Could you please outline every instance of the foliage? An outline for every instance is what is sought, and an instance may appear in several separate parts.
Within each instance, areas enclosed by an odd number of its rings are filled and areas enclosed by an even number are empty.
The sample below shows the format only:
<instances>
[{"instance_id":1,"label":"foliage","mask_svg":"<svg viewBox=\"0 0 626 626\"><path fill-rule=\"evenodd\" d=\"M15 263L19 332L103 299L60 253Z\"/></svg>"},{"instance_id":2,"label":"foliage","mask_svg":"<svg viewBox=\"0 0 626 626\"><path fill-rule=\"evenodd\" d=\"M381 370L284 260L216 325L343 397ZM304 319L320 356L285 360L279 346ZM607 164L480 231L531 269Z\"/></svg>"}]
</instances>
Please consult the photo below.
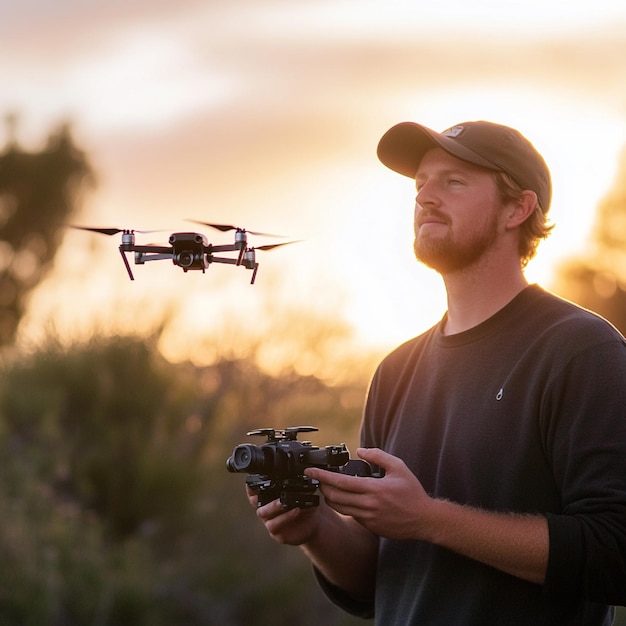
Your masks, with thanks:
<instances>
[{"instance_id":1,"label":"foliage","mask_svg":"<svg viewBox=\"0 0 626 626\"><path fill-rule=\"evenodd\" d=\"M108 532L115 537L124 537L135 532L153 516L163 516L170 510L178 510L190 500L197 485L199 449L194 436L189 436L184 424L171 418L182 411L188 399L175 396L179 390L167 384L170 373L166 364L150 344L142 339L117 337L109 340L95 340L87 345L67 350L53 345L13 366L5 375L5 392L0 399L0 409L14 445L19 446L31 460L39 475L53 478L56 491L88 508L104 519ZM184 455L185 465L178 462Z\"/></svg>"},{"instance_id":2,"label":"foliage","mask_svg":"<svg viewBox=\"0 0 626 626\"><path fill-rule=\"evenodd\" d=\"M280 547L268 538L246 500L242 476L226 473L225 461L234 446L247 440L244 432L258 426L318 425L320 446L355 439L365 386L329 387L314 378L287 374L277 378L263 373L245 360L225 361L203 368L166 362L156 349L157 337L98 337L67 347L55 341L5 364L0 389L0 505L4 513L0 536L0 626L6 624L192 625L317 624L349 624L354 622L329 603L316 586L307 561L296 549Z\"/></svg>"},{"instance_id":3,"label":"foliage","mask_svg":"<svg viewBox=\"0 0 626 626\"><path fill-rule=\"evenodd\" d=\"M0 156L0 346L10 345L14 339L17 327L24 313L28 296L46 274L52 265L60 240L60 229L67 224L67 218L76 210L84 184L94 179L86 157L76 146L66 125L49 135L47 146L40 152L28 152L22 149L12 137Z\"/></svg>"},{"instance_id":4,"label":"foliage","mask_svg":"<svg viewBox=\"0 0 626 626\"><path fill-rule=\"evenodd\" d=\"M555 288L561 295L583 306L600 314L614 324L622 333L626 333L626 150L622 156L613 187L597 208L596 221L592 236L591 248L586 255L565 260L561 265L556 277ZM626 626L626 608L618 607L614 625L619 626Z\"/></svg>"},{"instance_id":5,"label":"foliage","mask_svg":"<svg viewBox=\"0 0 626 626\"><path fill-rule=\"evenodd\" d=\"M597 312L613 323L622 333L626 333L626 152L624 152L613 187L607 196L598 207L591 248L585 255L565 260L557 273L555 288L561 294L587 308Z\"/></svg>"}]
</instances>

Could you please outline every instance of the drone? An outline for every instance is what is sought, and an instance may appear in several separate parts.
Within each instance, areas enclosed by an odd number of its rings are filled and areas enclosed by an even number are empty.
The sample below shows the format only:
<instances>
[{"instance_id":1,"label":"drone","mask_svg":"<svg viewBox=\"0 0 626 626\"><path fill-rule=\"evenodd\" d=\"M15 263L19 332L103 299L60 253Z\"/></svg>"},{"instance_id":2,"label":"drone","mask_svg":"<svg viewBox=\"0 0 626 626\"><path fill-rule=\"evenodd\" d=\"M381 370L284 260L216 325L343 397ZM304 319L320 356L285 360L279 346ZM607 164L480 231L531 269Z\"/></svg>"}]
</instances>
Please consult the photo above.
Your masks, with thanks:
<instances>
[{"instance_id":1,"label":"drone","mask_svg":"<svg viewBox=\"0 0 626 626\"><path fill-rule=\"evenodd\" d=\"M253 271L250 284L254 284L259 265L256 259L256 251L267 251L297 242L295 241L283 242L254 247L248 247L247 235L278 237L283 236L247 230L233 225L216 224L194 220L187 221L210 227L222 232L235 231L233 244L214 245L210 243L205 235L197 232L176 232L169 236L169 245L146 244L140 245L136 243L136 233L145 234L153 231L113 228L105 228L81 226L72 226L76 229L99 233L110 236L121 234L121 242L119 249L130 280L135 280L126 253L134 253L134 265L142 265L149 261L171 259L174 265L182 268L184 272L195 270L205 271L213 262L240 266ZM237 252L237 256L215 256L221 253Z\"/></svg>"}]
</instances>

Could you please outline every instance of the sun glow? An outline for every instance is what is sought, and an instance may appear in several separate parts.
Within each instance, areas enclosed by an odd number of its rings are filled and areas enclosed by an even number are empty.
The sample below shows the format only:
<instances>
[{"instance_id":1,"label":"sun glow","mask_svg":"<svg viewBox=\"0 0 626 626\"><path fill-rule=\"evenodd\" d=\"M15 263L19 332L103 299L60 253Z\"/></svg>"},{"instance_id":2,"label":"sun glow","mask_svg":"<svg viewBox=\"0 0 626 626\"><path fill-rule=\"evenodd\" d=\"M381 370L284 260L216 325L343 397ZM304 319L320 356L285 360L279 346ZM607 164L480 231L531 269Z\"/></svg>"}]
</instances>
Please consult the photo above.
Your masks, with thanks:
<instances>
[{"instance_id":1,"label":"sun glow","mask_svg":"<svg viewBox=\"0 0 626 626\"><path fill-rule=\"evenodd\" d=\"M221 349L235 351L251 341L270 367L297 361L303 347L284 338L291 333L306 335L302 311L314 312L317 323L326 318L328 328L346 326L352 329L349 339L355 349L386 351L437 322L445 310L445 293L439 276L415 262L412 251L413 182L386 169L375 157L376 142L389 125L408 118L441 130L462 120L484 118L516 126L530 138L546 158L553 174L554 198L550 216L558 226L526 270L529 280L549 287L556 265L563 257L584 250L597 206L612 184L618 156L626 140L623 120L608 114L601 116L581 106L564 111L562 99L495 91L447 91L389 110L389 121L364 129L372 144L344 162L332 162L289 180L279 180L280 193L271 199L273 216L288 216L283 220L274 218L270 228L292 233L303 242L262 257L257 283L250 287L248 276L229 267L210 267L206 275L183 274L166 263L136 268L136 281L128 282L116 248L118 242L98 239L97 249L90 249L78 233L72 233L58 260L57 271L36 295L24 329L25 336L48 325L52 314L56 326L68 332L102 323L103 313L127 319L122 325L142 324L149 326L161 315L171 315L171 324L162 344L172 359L190 355L199 361L211 359L211 341L219 334ZM347 351L347 337L334 335L335 351ZM301 367L311 369L311 355L300 358ZM266 226L261 209L253 224ZM99 258L97 269L88 259L96 253ZM138 307L143 311L138 316L130 313ZM325 346L332 351L333 341Z\"/></svg>"},{"instance_id":2,"label":"sun glow","mask_svg":"<svg viewBox=\"0 0 626 626\"><path fill-rule=\"evenodd\" d=\"M526 270L529 280L549 286L560 259L585 249L597 206L613 184L618 156L626 143L621 75L596 76L592 58L583 78L568 67L584 32L586 39L626 17L622 4L567 2L527 2L521 13L493 0L469 4L454 0L424 7L408 0L384 5L372 0L327 2L246 6L243 19L240 8L225 4L188 8L172 22L158 15L99 32L92 42L81 38L74 49L31 44L30 54L5 55L0 73L13 102L0 95L0 105L20 106L41 125L62 111L75 116L80 135L97 168L101 184L81 215L81 222L98 226L186 229L181 220L192 217L290 235L303 242L263 256L256 286L249 286L249 277L228 267L211 267L205 276L186 274L166 263L138 268L135 282L129 283L113 240L91 244L68 235L51 276L34 295L22 335L38 335L51 323L70 335L119 317L121 326L148 327L165 315L172 324L163 340L169 354L200 359L212 351L206 336L218 336L231 347L249 340L266 360L296 361L302 347L279 336L306 331L324 317L334 329L326 349L346 345L346 326L354 349L386 350L433 325L445 311L445 293L439 276L415 262L412 251L413 183L386 169L376 160L376 145L383 132L398 121L413 120L439 130L470 119L487 119L519 128L544 155L553 173L554 195L551 216L557 227ZM57 37L56 31L42 29L40 37ZM294 314L296 322L286 321L286 310ZM300 367L311 369L310 354ZM569 72L563 80L559 67Z\"/></svg>"}]
</instances>

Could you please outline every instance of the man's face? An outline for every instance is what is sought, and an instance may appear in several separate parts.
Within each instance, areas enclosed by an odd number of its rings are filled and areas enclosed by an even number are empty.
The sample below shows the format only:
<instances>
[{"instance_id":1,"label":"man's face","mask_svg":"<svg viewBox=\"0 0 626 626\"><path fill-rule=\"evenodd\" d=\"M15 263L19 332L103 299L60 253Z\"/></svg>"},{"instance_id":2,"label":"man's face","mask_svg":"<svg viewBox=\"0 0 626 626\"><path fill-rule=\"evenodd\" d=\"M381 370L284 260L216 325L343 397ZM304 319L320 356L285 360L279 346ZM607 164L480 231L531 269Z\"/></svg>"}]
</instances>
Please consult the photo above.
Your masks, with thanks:
<instances>
[{"instance_id":1,"label":"man's face","mask_svg":"<svg viewBox=\"0 0 626 626\"><path fill-rule=\"evenodd\" d=\"M476 264L498 239L500 210L502 206L497 190L493 172L458 159L437 147L425 153L415 177L417 192L414 220L415 237L414 249L417 260L443 274L453 273Z\"/></svg>"}]
</instances>

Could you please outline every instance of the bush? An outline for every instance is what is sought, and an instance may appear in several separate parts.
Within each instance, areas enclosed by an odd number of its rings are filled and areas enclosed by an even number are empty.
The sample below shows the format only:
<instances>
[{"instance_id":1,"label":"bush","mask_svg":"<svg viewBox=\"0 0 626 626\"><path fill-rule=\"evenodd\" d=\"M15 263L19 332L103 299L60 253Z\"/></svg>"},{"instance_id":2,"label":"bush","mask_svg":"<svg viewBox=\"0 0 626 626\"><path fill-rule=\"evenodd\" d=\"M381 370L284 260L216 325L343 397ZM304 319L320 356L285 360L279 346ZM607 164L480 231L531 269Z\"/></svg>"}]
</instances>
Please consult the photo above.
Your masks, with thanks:
<instances>
[{"instance_id":1,"label":"bush","mask_svg":"<svg viewBox=\"0 0 626 626\"><path fill-rule=\"evenodd\" d=\"M175 365L164 360L156 348L156 338L102 337L67 347L55 342L5 365L0 390L0 505L3 511L0 540L0 626L17 623L27 625L166 626L284 624L349 624L353 621L330 604L316 587L308 560L296 549L280 547L270 540L245 499L243 476L226 473L225 462L235 445L247 440L245 431L262 426L317 425L321 433L310 438L322 445L355 441L365 386L329 387L313 377L265 375L247 360L222 360L213 366L198 368L185 363Z\"/></svg>"}]
</instances>

